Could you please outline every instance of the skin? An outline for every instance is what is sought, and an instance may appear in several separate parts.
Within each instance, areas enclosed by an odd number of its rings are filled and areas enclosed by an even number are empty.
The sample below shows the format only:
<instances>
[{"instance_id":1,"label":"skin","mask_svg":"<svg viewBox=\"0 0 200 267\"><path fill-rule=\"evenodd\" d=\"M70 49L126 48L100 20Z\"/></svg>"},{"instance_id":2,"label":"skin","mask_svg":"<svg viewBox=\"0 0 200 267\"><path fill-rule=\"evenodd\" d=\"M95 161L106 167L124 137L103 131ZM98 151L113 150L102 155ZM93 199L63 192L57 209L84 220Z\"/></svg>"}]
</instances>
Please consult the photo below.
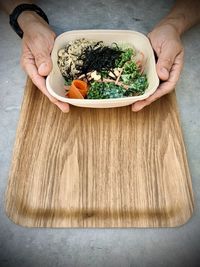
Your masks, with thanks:
<instances>
[{"instance_id":1,"label":"skin","mask_svg":"<svg viewBox=\"0 0 200 267\"><path fill-rule=\"evenodd\" d=\"M181 41L181 35L191 27L200 21L200 0L188 0L182 1L178 0L170 12L148 35L151 44L158 58L156 66L157 72L161 82L155 93L146 99L137 102L132 105L132 110L136 112L142 109L164 95L170 93L175 87L179 78L183 66L184 56L184 50ZM45 85L45 78L50 72L52 68L52 63L50 55L53 47L56 35L55 34L44 20L34 12L24 11L18 18L18 22L24 33L22 44L22 48L21 65L30 77L35 85L56 105L64 112L69 112L69 104L61 102L49 95ZM30 3L30 1L9 0L0 5L9 15L16 6L22 3Z\"/></svg>"},{"instance_id":2,"label":"skin","mask_svg":"<svg viewBox=\"0 0 200 267\"><path fill-rule=\"evenodd\" d=\"M176 29L171 25L161 25L156 27L153 31L148 34L151 44L158 58L156 66L157 73L160 80L162 81L156 91L151 96L144 100L138 101L132 105L132 111L138 111L155 101L164 95L170 93L175 87L180 75L183 65L184 54L184 50L181 42L180 37L177 33Z\"/></svg>"},{"instance_id":3,"label":"skin","mask_svg":"<svg viewBox=\"0 0 200 267\"><path fill-rule=\"evenodd\" d=\"M50 101L56 105L64 112L69 112L69 104L59 101L50 95L46 89L45 78L50 72L52 68L52 63L50 55L53 48L54 42L56 36L54 32L50 28L46 22L40 17L37 14L29 12L24 12L19 18L18 22L24 33L22 44L21 66L26 72L32 80L35 85L48 97Z\"/></svg>"}]
</instances>

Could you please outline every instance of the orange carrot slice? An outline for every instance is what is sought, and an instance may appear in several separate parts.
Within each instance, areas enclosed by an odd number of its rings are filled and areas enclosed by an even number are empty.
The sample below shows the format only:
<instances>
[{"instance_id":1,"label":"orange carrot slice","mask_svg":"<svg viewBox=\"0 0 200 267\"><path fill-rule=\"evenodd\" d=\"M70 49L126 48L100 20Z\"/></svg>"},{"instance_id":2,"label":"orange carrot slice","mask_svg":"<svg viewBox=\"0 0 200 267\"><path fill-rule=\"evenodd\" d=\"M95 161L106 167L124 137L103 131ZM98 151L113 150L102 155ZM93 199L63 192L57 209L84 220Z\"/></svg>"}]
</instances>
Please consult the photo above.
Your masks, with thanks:
<instances>
[{"instance_id":1,"label":"orange carrot slice","mask_svg":"<svg viewBox=\"0 0 200 267\"><path fill-rule=\"evenodd\" d=\"M87 83L81 80L74 80L71 85L67 94L68 97L71 98L75 98L82 99L87 95L88 87Z\"/></svg>"},{"instance_id":2,"label":"orange carrot slice","mask_svg":"<svg viewBox=\"0 0 200 267\"><path fill-rule=\"evenodd\" d=\"M85 82L81 80L74 80L73 83L74 86L79 90L83 97L85 97L87 94L88 88L88 84Z\"/></svg>"}]
</instances>

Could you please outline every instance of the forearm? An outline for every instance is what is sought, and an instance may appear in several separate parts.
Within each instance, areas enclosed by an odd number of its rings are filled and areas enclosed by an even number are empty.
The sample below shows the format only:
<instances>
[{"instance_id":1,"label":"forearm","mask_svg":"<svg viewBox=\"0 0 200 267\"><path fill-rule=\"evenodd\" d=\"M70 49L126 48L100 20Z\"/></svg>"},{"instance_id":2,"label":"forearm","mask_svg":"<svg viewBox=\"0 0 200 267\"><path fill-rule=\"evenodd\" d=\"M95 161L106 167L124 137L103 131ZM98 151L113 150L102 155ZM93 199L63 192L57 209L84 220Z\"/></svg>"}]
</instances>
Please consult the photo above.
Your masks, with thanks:
<instances>
[{"instance_id":1,"label":"forearm","mask_svg":"<svg viewBox=\"0 0 200 267\"><path fill-rule=\"evenodd\" d=\"M8 14L9 14L13 11L15 7L21 4L25 4L25 3L29 4L33 4L34 2L35 1L27 0L7 0L5 1L1 1L0 5L1 9L2 9Z\"/></svg>"},{"instance_id":2,"label":"forearm","mask_svg":"<svg viewBox=\"0 0 200 267\"><path fill-rule=\"evenodd\" d=\"M159 24L159 25L168 24L174 26L177 31L180 35L196 24L200 22L200 0L177 0L175 4L170 12Z\"/></svg>"},{"instance_id":3,"label":"forearm","mask_svg":"<svg viewBox=\"0 0 200 267\"><path fill-rule=\"evenodd\" d=\"M47 24L36 12L32 11L24 11L19 15L18 20L17 20L20 27L23 31L24 32L28 29L30 28L30 24L34 22L40 22L47 25ZM21 4L34 4L35 2L36 1L26 0L9 0L5 1L2 1L0 4L1 8L8 14L11 14L12 12L15 8L16 7Z\"/></svg>"}]
</instances>

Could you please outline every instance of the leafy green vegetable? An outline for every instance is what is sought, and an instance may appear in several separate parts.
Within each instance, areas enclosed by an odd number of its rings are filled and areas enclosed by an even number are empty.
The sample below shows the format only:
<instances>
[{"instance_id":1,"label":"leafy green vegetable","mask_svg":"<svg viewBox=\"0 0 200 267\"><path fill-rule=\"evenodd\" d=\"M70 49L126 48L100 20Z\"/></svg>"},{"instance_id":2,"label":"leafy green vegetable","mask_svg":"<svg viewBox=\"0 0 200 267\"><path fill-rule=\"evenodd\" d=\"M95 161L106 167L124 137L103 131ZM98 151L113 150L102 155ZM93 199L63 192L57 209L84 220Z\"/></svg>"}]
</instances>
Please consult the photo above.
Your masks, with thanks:
<instances>
[{"instance_id":1,"label":"leafy green vegetable","mask_svg":"<svg viewBox=\"0 0 200 267\"><path fill-rule=\"evenodd\" d=\"M93 82L90 87L88 93L87 98L90 99L102 99L119 98L124 97L124 93L127 91L122 86L116 85L113 83L109 83Z\"/></svg>"},{"instance_id":2,"label":"leafy green vegetable","mask_svg":"<svg viewBox=\"0 0 200 267\"><path fill-rule=\"evenodd\" d=\"M108 76L108 71L104 70L103 69L100 73L101 77L101 79L109 77Z\"/></svg>"},{"instance_id":3,"label":"leafy green vegetable","mask_svg":"<svg viewBox=\"0 0 200 267\"><path fill-rule=\"evenodd\" d=\"M146 75L142 75L144 76L141 76L136 79L135 80L126 91L124 95L127 96L141 95L144 94L144 93L148 86L148 83Z\"/></svg>"},{"instance_id":4,"label":"leafy green vegetable","mask_svg":"<svg viewBox=\"0 0 200 267\"><path fill-rule=\"evenodd\" d=\"M121 76L122 81L126 84L130 85L134 80L135 79L140 75L138 68L135 62L133 61L130 62L125 64L124 67L123 74Z\"/></svg>"},{"instance_id":5,"label":"leafy green vegetable","mask_svg":"<svg viewBox=\"0 0 200 267\"><path fill-rule=\"evenodd\" d=\"M123 67L123 66L127 61L131 60L132 55L134 54L134 50L132 48L128 48L124 50L120 57L120 59L117 59L116 62L116 67L121 67L119 68Z\"/></svg>"},{"instance_id":6,"label":"leafy green vegetable","mask_svg":"<svg viewBox=\"0 0 200 267\"><path fill-rule=\"evenodd\" d=\"M72 81L73 80L66 80L65 78L64 85L69 86L71 85Z\"/></svg>"}]
</instances>

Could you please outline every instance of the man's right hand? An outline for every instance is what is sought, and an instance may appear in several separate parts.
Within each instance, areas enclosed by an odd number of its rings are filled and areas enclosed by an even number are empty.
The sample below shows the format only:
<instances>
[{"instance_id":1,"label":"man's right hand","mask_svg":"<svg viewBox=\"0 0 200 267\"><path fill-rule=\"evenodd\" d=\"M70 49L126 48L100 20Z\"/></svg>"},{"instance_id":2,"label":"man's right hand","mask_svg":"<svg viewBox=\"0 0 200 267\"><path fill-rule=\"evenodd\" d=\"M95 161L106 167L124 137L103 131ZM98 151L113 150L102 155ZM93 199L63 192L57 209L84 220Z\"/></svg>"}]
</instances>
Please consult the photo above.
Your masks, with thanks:
<instances>
[{"instance_id":1,"label":"man's right hand","mask_svg":"<svg viewBox=\"0 0 200 267\"><path fill-rule=\"evenodd\" d=\"M54 32L50 28L49 26L40 16L33 12L25 11L19 16L18 21L19 24L24 33L22 41L22 49L21 64L23 68L27 73L33 82L49 99L52 102L60 108L64 112L69 112L69 104L59 101L50 95L46 89L45 78L50 72L52 68L52 63L50 55L53 48L54 42L56 36Z\"/></svg>"}]
</instances>

